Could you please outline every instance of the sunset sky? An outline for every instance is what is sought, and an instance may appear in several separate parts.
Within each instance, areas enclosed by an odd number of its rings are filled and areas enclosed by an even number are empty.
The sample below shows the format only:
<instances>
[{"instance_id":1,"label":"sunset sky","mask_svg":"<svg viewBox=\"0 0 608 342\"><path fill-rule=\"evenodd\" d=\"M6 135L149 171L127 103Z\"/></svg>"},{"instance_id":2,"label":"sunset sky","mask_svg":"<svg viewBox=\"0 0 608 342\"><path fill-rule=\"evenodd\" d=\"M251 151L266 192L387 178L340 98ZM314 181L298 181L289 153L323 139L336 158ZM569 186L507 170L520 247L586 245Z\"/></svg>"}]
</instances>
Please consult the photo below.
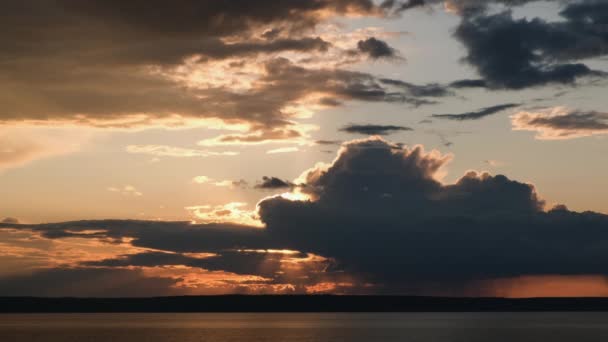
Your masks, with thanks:
<instances>
[{"instance_id":1,"label":"sunset sky","mask_svg":"<svg viewBox=\"0 0 608 342\"><path fill-rule=\"evenodd\" d=\"M608 7L608 0L537 1L533 0L173 0L11 0L1 3L0 22L0 296L142 296L247 293L401 294L465 296L608 296Z\"/></svg>"}]
</instances>

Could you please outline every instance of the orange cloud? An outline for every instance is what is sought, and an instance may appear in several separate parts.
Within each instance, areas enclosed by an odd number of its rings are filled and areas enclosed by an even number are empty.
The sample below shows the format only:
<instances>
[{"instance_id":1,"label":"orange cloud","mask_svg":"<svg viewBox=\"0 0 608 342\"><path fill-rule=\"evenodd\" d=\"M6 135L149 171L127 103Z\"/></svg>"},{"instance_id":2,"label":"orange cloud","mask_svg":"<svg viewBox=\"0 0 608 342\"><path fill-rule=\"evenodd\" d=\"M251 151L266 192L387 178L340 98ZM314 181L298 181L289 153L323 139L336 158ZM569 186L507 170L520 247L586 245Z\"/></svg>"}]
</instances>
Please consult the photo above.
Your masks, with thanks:
<instances>
[{"instance_id":1,"label":"orange cloud","mask_svg":"<svg viewBox=\"0 0 608 342\"><path fill-rule=\"evenodd\" d=\"M481 290L483 296L493 296L515 298L550 297L604 297L608 296L608 277L599 275L561 276L563 275L540 275L538 276L523 276L519 277L493 280L482 282L475 291Z\"/></svg>"},{"instance_id":2,"label":"orange cloud","mask_svg":"<svg viewBox=\"0 0 608 342\"><path fill-rule=\"evenodd\" d=\"M207 205L191 206L185 208L196 220L202 223L219 223L226 222L252 226L257 227L262 227L265 225L260 221L256 210L246 210L242 208L247 206L247 203L237 202L232 202L227 204L214 206Z\"/></svg>"}]
</instances>

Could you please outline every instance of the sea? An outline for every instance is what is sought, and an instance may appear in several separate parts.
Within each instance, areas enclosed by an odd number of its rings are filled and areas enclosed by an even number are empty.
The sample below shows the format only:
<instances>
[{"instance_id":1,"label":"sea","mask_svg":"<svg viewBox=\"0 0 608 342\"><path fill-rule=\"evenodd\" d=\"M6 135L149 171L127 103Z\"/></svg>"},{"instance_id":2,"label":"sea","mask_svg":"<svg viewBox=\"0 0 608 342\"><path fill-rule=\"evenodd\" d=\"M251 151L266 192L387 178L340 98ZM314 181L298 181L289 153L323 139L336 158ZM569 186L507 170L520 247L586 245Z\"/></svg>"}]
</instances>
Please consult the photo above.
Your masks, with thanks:
<instances>
[{"instance_id":1,"label":"sea","mask_svg":"<svg viewBox=\"0 0 608 342\"><path fill-rule=\"evenodd\" d=\"M101 341L120 342L221 342L236 341L259 342L296 341L317 342L334 341L373 342L380 341L443 342L516 342L608 341L608 313L273 313L269 314L251 313L230 313L148 314L0 314L0 342L20 341L27 342L95 342Z\"/></svg>"}]
</instances>

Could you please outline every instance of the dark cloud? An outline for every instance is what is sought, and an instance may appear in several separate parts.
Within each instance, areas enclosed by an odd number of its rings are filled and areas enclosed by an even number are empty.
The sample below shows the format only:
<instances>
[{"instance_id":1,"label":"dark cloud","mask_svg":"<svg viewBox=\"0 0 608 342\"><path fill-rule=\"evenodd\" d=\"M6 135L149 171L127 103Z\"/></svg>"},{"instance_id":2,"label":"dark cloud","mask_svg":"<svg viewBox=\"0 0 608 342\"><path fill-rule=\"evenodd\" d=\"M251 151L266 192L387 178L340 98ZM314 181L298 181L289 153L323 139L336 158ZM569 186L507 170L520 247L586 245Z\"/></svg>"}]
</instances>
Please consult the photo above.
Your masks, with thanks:
<instances>
[{"instance_id":1,"label":"dark cloud","mask_svg":"<svg viewBox=\"0 0 608 342\"><path fill-rule=\"evenodd\" d=\"M483 108L477 111L469 112L458 114L433 114L432 117L440 119L457 120L461 121L466 120L476 120L498 113L502 111L520 106L520 104L511 103L509 104L505 104L499 105Z\"/></svg>"},{"instance_id":2,"label":"dark cloud","mask_svg":"<svg viewBox=\"0 0 608 342\"><path fill-rule=\"evenodd\" d=\"M269 190L284 189L291 188L295 185L294 184L288 181L275 177L270 177L264 176L261 182L255 185L256 190L257 189Z\"/></svg>"},{"instance_id":3,"label":"dark cloud","mask_svg":"<svg viewBox=\"0 0 608 342\"><path fill-rule=\"evenodd\" d=\"M568 4L560 14L564 21L549 22L539 18L531 19L514 19L510 11L492 15L485 14L465 16L454 34L467 48L468 53L464 60L475 67L486 82L488 87L495 89L518 89L549 84L572 84L579 78L587 76L604 76L602 72L593 70L584 64L572 61L604 56L607 52L608 42L607 18L603 15L608 9L605 2L591 0ZM472 85L465 82L466 87Z\"/></svg>"},{"instance_id":4,"label":"dark cloud","mask_svg":"<svg viewBox=\"0 0 608 342\"><path fill-rule=\"evenodd\" d=\"M111 268L133 266L145 267L168 266L185 266L199 268L210 271L223 271L243 275L257 275L265 277L274 277L276 273L280 268L283 255L276 253L272 253L263 250L259 251L242 252L234 251L224 251L220 254L202 257L194 257L177 253L155 252L148 252L126 255L115 258L111 258L97 261L90 261L81 263L82 266L107 267L113 267Z\"/></svg>"},{"instance_id":5,"label":"dark cloud","mask_svg":"<svg viewBox=\"0 0 608 342\"><path fill-rule=\"evenodd\" d=\"M135 246L175 252L191 253L202 252L214 252L229 249L238 249L244 247L258 249L267 249L275 246L262 229L234 224L192 224L188 222L160 222L133 220L87 220L70 222L39 224L14 224L0 223L0 228L18 227L40 233L43 237L51 239L76 237L101 239L108 242L119 242L124 238L133 238L131 244Z\"/></svg>"},{"instance_id":6,"label":"dark cloud","mask_svg":"<svg viewBox=\"0 0 608 342\"><path fill-rule=\"evenodd\" d=\"M548 117L539 117L531 119L528 123L531 125L535 125L548 127L556 129L571 130L608 130L608 113L602 113L594 111L587 112L577 111L573 111L566 114Z\"/></svg>"},{"instance_id":7,"label":"dark cloud","mask_svg":"<svg viewBox=\"0 0 608 342\"><path fill-rule=\"evenodd\" d=\"M466 88L477 87L495 89L519 89L550 84L573 84L579 79L585 77L605 77L605 72L593 70L584 64L575 61L593 58L599 58L608 54L608 20L605 14L608 10L608 4L602 0L584 0L574 1L548 0L564 6L560 14L563 20L551 22L538 18L514 19L509 8L523 5L539 0L413 0L401 4L400 9L404 10L443 3L449 9L462 15L462 21L454 34L456 38L462 42L469 52L463 60L475 67L483 79L479 80L463 80L452 83L452 88ZM495 5L501 5L494 9L505 10L497 14L488 10Z\"/></svg>"},{"instance_id":8,"label":"dark cloud","mask_svg":"<svg viewBox=\"0 0 608 342\"><path fill-rule=\"evenodd\" d=\"M342 143L342 141L338 140L318 140L314 142L319 145L341 145Z\"/></svg>"},{"instance_id":9,"label":"dark cloud","mask_svg":"<svg viewBox=\"0 0 608 342\"><path fill-rule=\"evenodd\" d=\"M387 58L397 58L398 54L396 50L391 47L385 42L374 37L367 38L369 39L359 41L357 45L358 50L363 53L374 59Z\"/></svg>"},{"instance_id":10,"label":"dark cloud","mask_svg":"<svg viewBox=\"0 0 608 342\"><path fill-rule=\"evenodd\" d=\"M108 268L55 268L51 269L42 269L31 274L2 277L0 284L0 293L4 296L32 296L55 297L144 297L186 294L174 288L179 279L164 277L145 276L141 270L135 270Z\"/></svg>"},{"instance_id":11,"label":"dark cloud","mask_svg":"<svg viewBox=\"0 0 608 342\"><path fill-rule=\"evenodd\" d=\"M425 0L407 0L402 3L398 8L401 12L402 11L423 6L429 3ZM393 4L396 2L393 0L386 0L384 4Z\"/></svg>"},{"instance_id":12,"label":"dark cloud","mask_svg":"<svg viewBox=\"0 0 608 342\"><path fill-rule=\"evenodd\" d=\"M478 14L486 12L489 7L496 4L511 7L520 6L532 2L539 1L541 0L410 0L402 2L397 8L398 12L423 7L428 7L434 5L441 4L450 10L458 13L462 15L469 15ZM384 3L390 8L395 6L396 1L390 0L386 0ZM547 1L561 1L559 0L544 0Z\"/></svg>"},{"instance_id":13,"label":"dark cloud","mask_svg":"<svg viewBox=\"0 0 608 342\"><path fill-rule=\"evenodd\" d=\"M525 5L524 4L541 1L539 0L447 0L446 4L452 9L463 15L470 15L482 13L486 12L491 5L500 5L508 7L513 7ZM556 2L562 0L544 0L550 2Z\"/></svg>"},{"instance_id":14,"label":"dark cloud","mask_svg":"<svg viewBox=\"0 0 608 342\"><path fill-rule=\"evenodd\" d=\"M238 180L232 181L232 186L238 188L247 188L248 186L248 182L242 179Z\"/></svg>"},{"instance_id":15,"label":"dark cloud","mask_svg":"<svg viewBox=\"0 0 608 342\"><path fill-rule=\"evenodd\" d=\"M378 281L393 284L432 281L460 281L537 274L604 274L600 264L608 257L600 248L608 237L604 232L608 224L608 218L600 214L559 211L543 212L544 202L538 198L533 186L510 180L504 176L469 173L452 185L443 185L433 178L446 161L446 157L425 153L419 148L399 150L380 140L347 144L339 157L328 169L310 170L306 189L317 199L311 202L294 202L277 197L260 202L260 213L269 233L289 244L290 248L333 256L347 270L369 274ZM580 227L585 227L586 234L580 235Z\"/></svg>"},{"instance_id":16,"label":"dark cloud","mask_svg":"<svg viewBox=\"0 0 608 342\"><path fill-rule=\"evenodd\" d=\"M376 135L387 135L401 131L412 131L412 128L403 126L387 125L361 124L361 125L356 124L352 124L344 127L339 130L351 134Z\"/></svg>"},{"instance_id":17,"label":"dark cloud","mask_svg":"<svg viewBox=\"0 0 608 342\"><path fill-rule=\"evenodd\" d=\"M299 66L284 58L276 58L265 63L265 75L259 82L262 86L244 94L219 91L215 96L226 101L215 107L214 111L223 113L224 117L234 115L233 119L245 119L256 124L257 131L245 136L241 134L221 136L218 143L252 143L268 140L291 139L300 137L302 133L291 127L290 115L283 110L289 104L294 103L312 93L323 93L329 96L335 104L341 101L355 101L401 103L418 106L436 103L425 98L450 95L436 89L437 85L415 85L395 80L379 79L370 74L337 69L311 69ZM319 104L326 104L327 97L319 100Z\"/></svg>"},{"instance_id":18,"label":"dark cloud","mask_svg":"<svg viewBox=\"0 0 608 342\"><path fill-rule=\"evenodd\" d=\"M445 86L440 84L434 83L423 85L418 85L403 81L399 80L390 79L384 78L379 81L384 84L393 86L404 89L408 93L412 96L419 97L441 97L450 96L454 94Z\"/></svg>"},{"instance_id":19,"label":"dark cloud","mask_svg":"<svg viewBox=\"0 0 608 342\"><path fill-rule=\"evenodd\" d=\"M7 217L0 221L0 223L13 224L18 224L19 222L19 220L15 218L9 217Z\"/></svg>"},{"instance_id":20,"label":"dark cloud","mask_svg":"<svg viewBox=\"0 0 608 342\"><path fill-rule=\"evenodd\" d=\"M167 76L175 67L188 61L196 66L228 58L238 77L238 65L244 66L243 59L261 54L271 55L284 51L324 53L331 45L317 37L308 37L317 23L339 15L386 16L397 6L380 7L371 0L325 0L276 2L264 0L255 2L240 0L215 2L188 0L173 5L163 1L87 1L65 0L51 1L27 0L4 4L0 22L0 39L2 43L0 72L3 76L0 82L0 123L30 121L53 123L57 120L102 127L130 127L156 124L176 126L175 120L186 118L219 118L227 121L272 126L284 124L286 116L284 106L304 92L290 93L286 101L280 101L286 93L263 78L249 91L235 91L225 84L196 88ZM379 95L367 93L365 88L351 84L350 97L378 99ZM325 80L341 83L341 79L332 80L329 76ZM250 115L249 108L250 104L256 110ZM270 33L260 39L260 32Z\"/></svg>"},{"instance_id":21,"label":"dark cloud","mask_svg":"<svg viewBox=\"0 0 608 342\"><path fill-rule=\"evenodd\" d=\"M87 221L34 225L0 224L4 228L32 230L48 238L80 237L112 241L130 237L134 246L156 249L165 253L116 258L92 263L87 267L121 267L128 264L142 265L183 263L199 268L228 269L238 273L267 274L257 270L256 262L239 261L243 255L234 255L229 251L249 249L288 249L332 259L331 266L324 271L313 272L355 275L360 283L376 284L375 291L418 293L427 285L440 283L443 290L452 286L463 288L477 281L532 275L563 275L606 274L604 265L608 259L604 246L608 240L608 216L591 212L577 213L561 207L548 211L532 185L514 181L502 175L493 176L485 173L469 172L453 184L444 184L436 180L451 157L434 152L425 152L421 146L410 148L387 142L378 137L345 143L333 163L316 167L303 174L304 183L298 189L311 197L306 201L295 201L280 197L266 198L259 203L259 214L266 227L262 229L224 224L202 225L174 222L128 221ZM210 259L168 255L172 253L214 253L221 255Z\"/></svg>"},{"instance_id":22,"label":"dark cloud","mask_svg":"<svg viewBox=\"0 0 608 342\"><path fill-rule=\"evenodd\" d=\"M336 107L341 105L343 103L339 101L339 100L331 98L322 98L319 103L322 105L330 107Z\"/></svg>"},{"instance_id":23,"label":"dark cloud","mask_svg":"<svg viewBox=\"0 0 608 342\"><path fill-rule=\"evenodd\" d=\"M461 80L455 81L450 84L450 87L458 89L461 88L483 88L487 87L487 83L485 80L477 79L465 79Z\"/></svg>"}]
</instances>

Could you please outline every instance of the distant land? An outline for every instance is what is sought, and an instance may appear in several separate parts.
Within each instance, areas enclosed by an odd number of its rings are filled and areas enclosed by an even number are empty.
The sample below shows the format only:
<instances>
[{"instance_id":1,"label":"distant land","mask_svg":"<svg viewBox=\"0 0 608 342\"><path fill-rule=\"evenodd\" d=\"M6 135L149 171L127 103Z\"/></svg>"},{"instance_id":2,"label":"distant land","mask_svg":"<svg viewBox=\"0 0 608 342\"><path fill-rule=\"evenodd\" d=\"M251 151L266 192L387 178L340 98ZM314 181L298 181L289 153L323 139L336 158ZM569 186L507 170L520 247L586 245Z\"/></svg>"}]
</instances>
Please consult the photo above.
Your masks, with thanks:
<instances>
[{"instance_id":1,"label":"distant land","mask_svg":"<svg viewBox=\"0 0 608 342\"><path fill-rule=\"evenodd\" d=\"M227 295L223 296L196 296L137 298L47 298L25 297L0 297L0 313L30 313L143 312L311 312L479 312L570 311L608 311L608 298L541 298L519 299L491 298L458 298L391 296L290 295Z\"/></svg>"}]
</instances>

